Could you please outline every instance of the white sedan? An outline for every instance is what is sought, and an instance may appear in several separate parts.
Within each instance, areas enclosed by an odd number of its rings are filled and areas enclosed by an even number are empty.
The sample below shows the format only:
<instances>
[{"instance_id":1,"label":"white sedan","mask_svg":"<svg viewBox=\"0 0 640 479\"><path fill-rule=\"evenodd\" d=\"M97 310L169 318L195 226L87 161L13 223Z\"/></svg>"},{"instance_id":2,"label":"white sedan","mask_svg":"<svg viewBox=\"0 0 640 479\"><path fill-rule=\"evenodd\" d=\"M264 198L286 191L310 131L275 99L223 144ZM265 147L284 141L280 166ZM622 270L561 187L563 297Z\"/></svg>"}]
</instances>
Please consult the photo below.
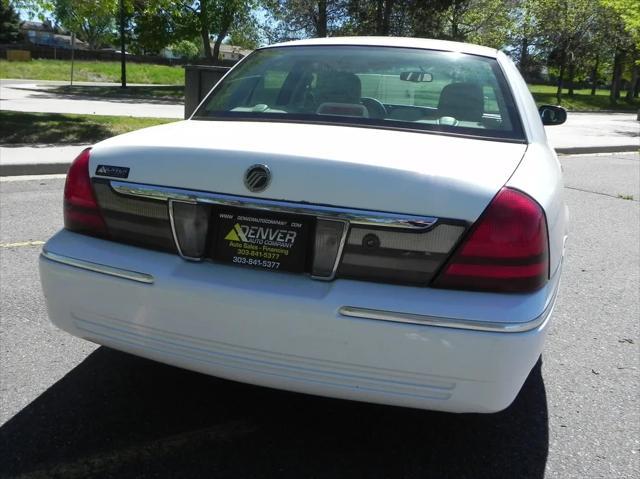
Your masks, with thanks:
<instances>
[{"instance_id":1,"label":"white sedan","mask_svg":"<svg viewBox=\"0 0 640 479\"><path fill-rule=\"evenodd\" d=\"M567 228L560 165L546 138L543 125L563 123L567 113L555 106L538 110L515 65L501 52L476 45L406 38L335 38L292 42L259 49L235 66L212 90L189 120L141 130L106 140L79 154L68 172L64 196L64 229L47 241L40 259L41 280L52 322L75 336L157 361L232 380L324 396L453 412L496 412L511 404L541 353L559 283Z\"/></svg>"}]
</instances>

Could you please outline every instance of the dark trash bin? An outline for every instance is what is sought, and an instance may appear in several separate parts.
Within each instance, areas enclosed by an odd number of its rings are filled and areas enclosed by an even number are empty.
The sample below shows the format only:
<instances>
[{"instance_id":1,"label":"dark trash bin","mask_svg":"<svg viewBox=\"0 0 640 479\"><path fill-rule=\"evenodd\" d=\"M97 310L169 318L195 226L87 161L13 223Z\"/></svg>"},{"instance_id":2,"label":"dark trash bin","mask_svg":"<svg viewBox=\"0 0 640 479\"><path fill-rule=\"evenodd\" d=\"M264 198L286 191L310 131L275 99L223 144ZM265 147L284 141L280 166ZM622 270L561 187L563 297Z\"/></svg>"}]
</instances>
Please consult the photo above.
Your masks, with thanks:
<instances>
[{"instance_id":1,"label":"dark trash bin","mask_svg":"<svg viewBox=\"0 0 640 479\"><path fill-rule=\"evenodd\" d=\"M222 77L229 69L229 67L217 66L193 65L185 65L185 106L184 117L189 118L199 104L205 97L211 89Z\"/></svg>"}]
</instances>

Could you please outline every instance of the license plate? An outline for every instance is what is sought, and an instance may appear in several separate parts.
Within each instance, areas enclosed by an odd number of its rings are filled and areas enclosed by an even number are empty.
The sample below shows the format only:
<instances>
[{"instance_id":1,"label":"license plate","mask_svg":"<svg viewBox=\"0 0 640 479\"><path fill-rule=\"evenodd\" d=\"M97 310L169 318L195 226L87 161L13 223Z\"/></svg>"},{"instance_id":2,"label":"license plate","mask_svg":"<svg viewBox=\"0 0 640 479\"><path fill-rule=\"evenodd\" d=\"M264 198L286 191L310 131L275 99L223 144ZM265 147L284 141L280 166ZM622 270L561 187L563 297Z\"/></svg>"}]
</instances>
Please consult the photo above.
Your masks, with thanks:
<instances>
[{"instance_id":1,"label":"license plate","mask_svg":"<svg viewBox=\"0 0 640 479\"><path fill-rule=\"evenodd\" d=\"M308 220L282 215L275 215L258 212L237 210L239 211L219 211L215 216L217 234L214 255L215 259L241 266L280 271L303 272L305 268L307 242Z\"/></svg>"}]
</instances>

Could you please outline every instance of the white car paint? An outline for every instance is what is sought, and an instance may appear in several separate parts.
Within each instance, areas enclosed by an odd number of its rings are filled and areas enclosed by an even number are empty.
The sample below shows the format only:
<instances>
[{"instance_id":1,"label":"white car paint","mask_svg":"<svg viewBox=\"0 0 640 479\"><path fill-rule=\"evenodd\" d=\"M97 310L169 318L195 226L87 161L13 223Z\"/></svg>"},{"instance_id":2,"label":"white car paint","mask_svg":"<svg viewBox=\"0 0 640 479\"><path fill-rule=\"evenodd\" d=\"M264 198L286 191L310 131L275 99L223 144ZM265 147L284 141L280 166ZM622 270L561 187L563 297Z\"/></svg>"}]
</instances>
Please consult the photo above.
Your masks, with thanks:
<instances>
[{"instance_id":1,"label":"white car paint","mask_svg":"<svg viewBox=\"0 0 640 479\"><path fill-rule=\"evenodd\" d=\"M83 270L41 258L40 271L50 317L57 326L79 337L155 360L230 379L313 394L453 412L494 412L509 406L540 354L560 274L556 274L546 287L532 295L474 293L343 280L319 282L292 275L242 269L224 264L184 262L180 257L60 231L44 248L57 254L150 274L155 280L153 284L144 284ZM525 322L544 314L544 321L535 329L521 333L483 332L350 318L339 315L337 309L347 304L391 311L407 311L431 316L494 321L507 324L517 320Z\"/></svg>"},{"instance_id":2,"label":"white car paint","mask_svg":"<svg viewBox=\"0 0 640 479\"><path fill-rule=\"evenodd\" d=\"M358 45L381 46L427 49L476 55L496 58L499 54L498 50L483 46L474 44L422 38L373 36L366 37L344 37L314 38L274 44L270 45L264 48L273 48L285 46L331 45Z\"/></svg>"},{"instance_id":3,"label":"white car paint","mask_svg":"<svg viewBox=\"0 0 640 479\"><path fill-rule=\"evenodd\" d=\"M494 57L499 61L515 97L527 138L527 144L343 126L189 120L131 133L97 144L91 155L90 172L99 164L132 167L127 181L246 196L241 177L250 164L265 161L276 173L269 189L255 197L475 221L502 186L507 185L529 194L545 209L550 235L551 279L541 290L525 294L482 293L373 283L343 279L323 282L292 274L273 274L221 264L187 262L178 256L61 231L46 244L40 262L41 277L51 321L71 334L145 357L224 378L319 395L454 412L495 412L510 405L541 353L560 278L566 223L559 164L548 144L534 102L512 63L502 54L488 48L457 43L409 39L359 38L300 41L291 44L366 44L428 48ZM344 307L362 308L420 318L424 323L357 318L339 314Z\"/></svg>"},{"instance_id":4,"label":"white car paint","mask_svg":"<svg viewBox=\"0 0 640 479\"><path fill-rule=\"evenodd\" d=\"M509 178L523 156L527 145L411 132L337 126L281 123L201 121L189 120L133 132L103 141L94 147L90 161L90 172L100 164L127 166L133 157L136 163L127 181L241 195L248 193L243 183L243 173L254 163L268 163L274 178L268 190L253 196L298 202L302 201L346 207L453 218L474 221L485 208L496 192ZM389 184L402 184L402 195L389 196ZM177 161L180 165L180 174L167 176L166 172L175 167Z\"/></svg>"}]
</instances>

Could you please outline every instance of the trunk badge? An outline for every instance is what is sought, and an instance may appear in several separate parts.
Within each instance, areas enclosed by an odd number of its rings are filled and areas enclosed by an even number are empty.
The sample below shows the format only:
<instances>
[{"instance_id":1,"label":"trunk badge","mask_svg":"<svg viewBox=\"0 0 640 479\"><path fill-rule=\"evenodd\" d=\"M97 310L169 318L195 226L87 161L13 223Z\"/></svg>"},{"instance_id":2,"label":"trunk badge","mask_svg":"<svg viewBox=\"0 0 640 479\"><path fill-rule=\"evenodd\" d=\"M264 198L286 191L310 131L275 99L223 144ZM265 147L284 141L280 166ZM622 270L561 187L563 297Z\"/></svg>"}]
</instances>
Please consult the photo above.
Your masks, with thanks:
<instances>
[{"instance_id":1,"label":"trunk badge","mask_svg":"<svg viewBox=\"0 0 640 479\"><path fill-rule=\"evenodd\" d=\"M113 166L109 165L98 165L96 171L95 176L107 176L126 179L129 174L130 168L126 167Z\"/></svg>"},{"instance_id":2,"label":"trunk badge","mask_svg":"<svg viewBox=\"0 0 640 479\"><path fill-rule=\"evenodd\" d=\"M257 164L249 167L245 173L244 178L244 183L248 190L252 192L260 192L265 190L269 185L271 178L271 173L267 165Z\"/></svg>"}]
</instances>

